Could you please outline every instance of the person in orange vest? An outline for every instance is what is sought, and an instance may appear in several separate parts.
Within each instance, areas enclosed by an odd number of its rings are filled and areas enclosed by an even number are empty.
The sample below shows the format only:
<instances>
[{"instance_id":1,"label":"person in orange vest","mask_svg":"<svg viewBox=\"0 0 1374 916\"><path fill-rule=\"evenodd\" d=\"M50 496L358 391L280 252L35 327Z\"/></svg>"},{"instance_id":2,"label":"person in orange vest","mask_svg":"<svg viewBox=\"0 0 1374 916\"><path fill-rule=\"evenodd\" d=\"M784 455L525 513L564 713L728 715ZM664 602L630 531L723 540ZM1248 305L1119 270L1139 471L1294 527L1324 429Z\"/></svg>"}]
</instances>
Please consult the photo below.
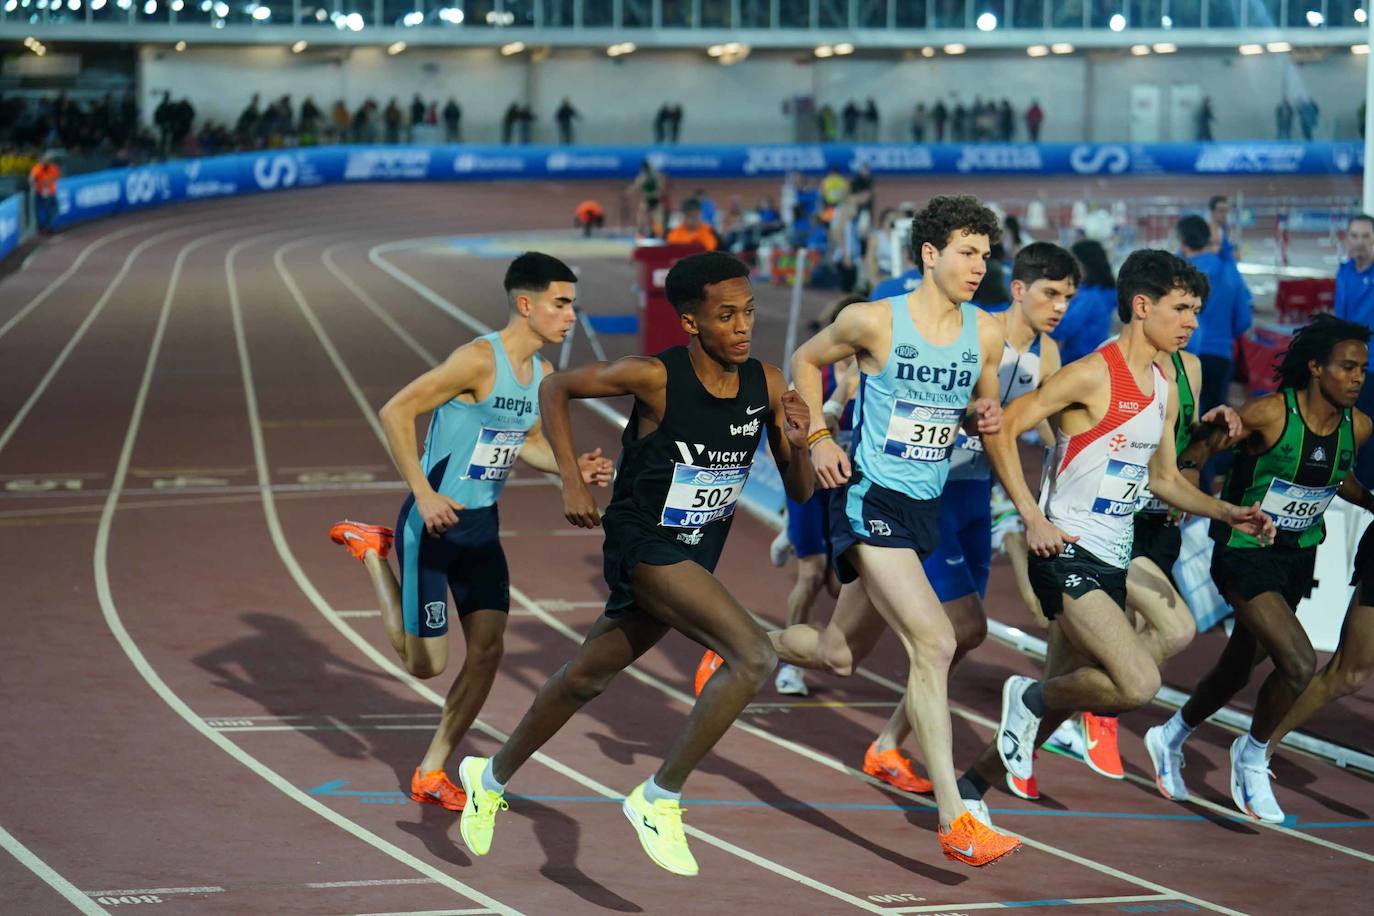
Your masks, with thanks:
<instances>
[{"instance_id":1,"label":"person in orange vest","mask_svg":"<svg viewBox=\"0 0 1374 916\"><path fill-rule=\"evenodd\" d=\"M575 223L582 230L584 237L589 237L594 229L603 228L605 223L605 211L598 201L589 199L580 202L575 211Z\"/></svg>"},{"instance_id":2,"label":"person in orange vest","mask_svg":"<svg viewBox=\"0 0 1374 916\"><path fill-rule=\"evenodd\" d=\"M47 153L30 170L30 185L34 197L35 213L38 230L48 232L56 215L57 205L57 182L62 173L53 153Z\"/></svg>"},{"instance_id":3,"label":"person in orange vest","mask_svg":"<svg viewBox=\"0 0 1374 916\"><path fill-rule=\"evenodd\" d=\"M683 201L681 212L681 222L667 233L666 241L670 244L696 244L701 246L707 251L715 251L719 246L719 241L711 227L702 221L701 216L702 212L700 202L693 197Z\"/></svg>"}]
</instances>

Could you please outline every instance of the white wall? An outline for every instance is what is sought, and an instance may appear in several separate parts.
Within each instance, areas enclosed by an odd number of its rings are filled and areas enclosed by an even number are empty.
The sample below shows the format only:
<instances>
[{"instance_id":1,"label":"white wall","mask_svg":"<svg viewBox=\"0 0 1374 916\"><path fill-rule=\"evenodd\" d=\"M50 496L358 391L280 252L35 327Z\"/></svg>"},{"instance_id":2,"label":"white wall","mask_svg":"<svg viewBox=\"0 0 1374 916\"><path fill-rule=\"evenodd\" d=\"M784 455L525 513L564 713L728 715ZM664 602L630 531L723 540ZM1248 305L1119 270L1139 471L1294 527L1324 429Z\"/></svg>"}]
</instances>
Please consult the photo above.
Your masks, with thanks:
<instances>
[{"instance_id":1,"label":"white wall","mask_svg":"<svg viewBox=\"0 0 1374 916\"><path fill-rule=\"evenodd\" d=\"M849 99L876 98L882 115L882 140L908 140L910 113L918 101L959 100L968 103L977 95L1009 98L1019 113L1036 97L1046 112L1044 140L1127 140L1130 84L1198 84L1213 100L1218 140L1274 136L1274 107L1286 86L1293 98L1310 92L1322 109L1321 137L1355 136L1355 108L1362 93L1365 59L1339 50L1314 60L1291 55L1241 56L1233 52L1136 57L1098 52L1033 60L1021 54L883 60L854 58L816 62L809 54L759 53L727 68L693 51L640 52L615 60L592 50L559 50L537 61L528 53L506 58L493 49L412 49L392 58L380 48L312 50L294 56L286 47L192 48L183 53L144 47L140 54L140 85L147 118L165 88L190 98L199 116L232 124L255 90L268 100L289 92L297 105L308 94L327 113L339 97L354 109L370 96L384 106L393 94L404 106L417 91L427 100L456 97L464 109L464 138L471 142L497 142L501 115L512 100L528 101L537 116L533 140L550 143L555 137L552 113L566 95L581 112L580 143L637 143L650 141L653 114L666 99L684 105L683 143L790 141L792 123L782 112L783 101L796 94L812 94L838 109Z\"/></svg>"}]
</instances>

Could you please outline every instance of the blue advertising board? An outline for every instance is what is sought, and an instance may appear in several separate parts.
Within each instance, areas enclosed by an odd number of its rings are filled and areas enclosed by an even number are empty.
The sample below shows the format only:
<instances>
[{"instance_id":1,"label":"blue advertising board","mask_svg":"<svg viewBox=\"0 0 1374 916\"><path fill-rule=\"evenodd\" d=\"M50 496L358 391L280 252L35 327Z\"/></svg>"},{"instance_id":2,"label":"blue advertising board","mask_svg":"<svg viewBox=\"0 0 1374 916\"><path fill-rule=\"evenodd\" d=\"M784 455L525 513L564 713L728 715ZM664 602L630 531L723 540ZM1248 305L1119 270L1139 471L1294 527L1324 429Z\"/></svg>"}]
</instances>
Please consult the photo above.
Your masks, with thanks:
<instances>
[{"instance_id":1,"label":"blue advertising board","mask_svg":"<svg viewBox=\"0 0 1374 916\"><path fill-rule=\"evenodd\" d=\"M701 178L780 176L788 172L822 173L832 168L848 173L866 165L874 174L955 176L962 175L1298 175L1357 174L1363 172L1363 145L1357 142L1268 142L1128 144L1121 143L827 144L643 147L341 146L235 154L72 176L59 180L57 226L182 201L355 182L586 179L629 179L646 159L670 176Z\"/></svg>"},{"instance_id":2,"label":"blue advertising board","mask_svg":"<svg viewBox=\"0 0 1374 916\"><path fill-rule=\"evenodd\" d=\"M23 194L14 194L0 202L0 260L16 248L20 239L21 217L21 206L23 199Z\"/></svg>"}]
</instances>

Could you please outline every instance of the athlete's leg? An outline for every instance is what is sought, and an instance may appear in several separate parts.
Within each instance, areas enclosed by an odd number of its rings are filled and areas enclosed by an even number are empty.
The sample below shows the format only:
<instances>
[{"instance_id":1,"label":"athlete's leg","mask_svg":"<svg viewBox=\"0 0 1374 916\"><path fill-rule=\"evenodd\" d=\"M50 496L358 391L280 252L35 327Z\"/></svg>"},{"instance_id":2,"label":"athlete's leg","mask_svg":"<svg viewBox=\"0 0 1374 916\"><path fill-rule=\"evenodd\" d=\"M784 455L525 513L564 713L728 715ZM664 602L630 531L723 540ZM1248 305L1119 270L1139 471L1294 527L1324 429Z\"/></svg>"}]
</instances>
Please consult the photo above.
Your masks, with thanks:
<instances>
[{"instance_id":1,"label":"athlete's leg","mask_svg":"<svg viewBox=\"0 0 1374 916\"><path fill-rule=\"evenodd\" d=\"M1274 669L1261 686L1249 734L1258 742L1265 743L1312 680L1315 670L1315 654L1307 635L1283 596L1275 592L1264 592L1246 602L1232 592L1226 596L1238 614L1231 639L1218 664L1204 679L1183 709L1183 719L1192 728L1223 707L1249 680L1249 668L1241 669L1246 641L1256 645L1274 661ZM1247 635L1234 654L1231 649L1243 629Z\"/></svg>"},{"instance_id":2,"label":"athlete's leg","mask_svg":"<svg viewBox=\"0 0 1374 916\"><path fill-rule=\"evenodd\" d=\"M855 580L842 585L831 621L824 627L807 624L801 624L767 634L781 662L804 668L827 671L838 676L849 676L858 664L872 649L888 626L871 602L862 580Z\"/></svg>"},{"instance_id":3,"label":"athlete's leg","mask_svg":"<svg viewBox=\"0 0 1374 916\"><path fill-rule=\"evenodd\" d=\"M686 725L672 745L654 779L658 787L669 792L680 792L689 774L737 718L775 668L777 657L764 630L718 581L702 567L689 561L665 566L637 565L631 575L636 602L659 622L679 632L719 655L723 662L703 688Z\"/></svg>"},{"instance_id":4,"label":"athlete's leg","mask_svg":"<svg viewBox=\"0 0 1374 916\"><path fill-rule=\"evenodd\" d=\"M1327 666L1313 679L1273 732L1270 741L1270 748L1276 747L1286 734L1297 728L1327 703L1360 690L1374 674L1374 606L1367 602L1374 600L1374 596L1366 596L1362 584L1357 591L1347 612L1338 646Z\"/></svg>"},{"instance_id":5,"label":"athlete's leg","mask_svg":"<svg viewBox=\"0 0 1374 916\"><path fill-rule=\"evenodd\" d=\"M1055 621L1072 644L1095 663L1041 681L1045 708L1070 712L1090 710L1100 713L1124 712L1138 708L1153 698L1161 683L1158 667L1136 636L1122 609L1106 592L1095 590L1076 598L1065 594L1063 608Z\"/></svg>"},{"instance_id":6,"label":"athlete's leg","mask_svg":"<svg viewBox=\"0 0 1374 916\"><path fill-rule=\"evenodd\" d=\"M1003 549L1013 569L1017 591L1022 601L1042 628L1048 628L1050 624L1043 611L1039 600L1035 595L1029 581L1028 562L1028 546L1023 529L1006 532L1003 538Z\"/></svg>"},{"instance_id":7,"label":"athlete's leg","mask_svg":"<svg viewBox=\"0 0 1374 916\"><path fill-rule=\"evenodd\" d=\"M526 760L539 749L585 704L598 696L615 676L656 644L668 630L667 626L643 613L632 610L617 618L601 617L592 627L572 658L541 687L529 709L504 744L491 759L491 773L499 783L506 783Z\"/></svg>"},{"instance_id":8,"label":"athlete's leg","mask_svg":"<svg viewBox=\"0 0 1374 916\"><path fill-rule=\"evenodd\" d=\"M955 651L954 630L925 575L907 548L884 548L859 543L849 554L876 608L901 641L910 662L905 703L908 715L915 726L935 790L941 829L945 829L966 811L959 797L952 760L952 740L947 695L948 668Z\"/></svg>"},{"instance_id":9,"label":"athlete's leg","mask_svg":"<svg viewBox=\"0 0 1374 916\"><path fill-rule=\"evenodd\" d=\"M815 600L826 584L829 562L827 556L822 553L808 556L799 556L797 562L798 570L797 579L788 595L786 627L809 624Z\"/></svg>"},{"instance_id":10,"label":"athlete's leg","mask_svg":"<svg viewBox=\"0 0 1374 916\"><path fill-rule=\"evenodd\" d=\"M504 632L508 617L508 611L486 609L463 615L460 619L466 642L466 651L462 666L446 697L440 724L420 765L422 772L444 769L457 744L466 733L480 710L494 682L503 653Z\"/></svg>"},{"instance_id":11,"label":"athlete's leg","mask_svg":"<svg viewBox=\"0 0 1374 916\"><path fill-rule=\"evenodd\" d=\"M1153 560L1141 555L1132 560L1128 570L1127 583L1127 607L1138 614L1144 624L1137 634L1157 664L1179 653L1191 643L1196 634L1196 625L1190 609L1168 578Z\"/></svg>"}]
</instances>

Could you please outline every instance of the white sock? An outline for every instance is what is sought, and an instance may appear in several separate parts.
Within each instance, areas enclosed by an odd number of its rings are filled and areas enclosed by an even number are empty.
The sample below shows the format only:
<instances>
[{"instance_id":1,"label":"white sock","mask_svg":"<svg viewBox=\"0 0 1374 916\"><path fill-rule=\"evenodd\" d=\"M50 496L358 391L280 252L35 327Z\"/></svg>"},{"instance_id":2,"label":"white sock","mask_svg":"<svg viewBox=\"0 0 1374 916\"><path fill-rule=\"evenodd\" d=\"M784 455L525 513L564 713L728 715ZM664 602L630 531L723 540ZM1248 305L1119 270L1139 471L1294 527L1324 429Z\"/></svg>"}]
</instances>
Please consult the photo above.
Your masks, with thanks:
<instances>
[{"instance_id":1,"label":"white sock","mask_svg":"<svg viewBox=\"0 0 1374 916\"><path fill-rule=\"evenodd\" d=\"M1163 724L1163 737L1169 746L1176 751L1180 751L1184 743L1191 735L1195 729L1187 725L1182 716L1181 709Z\"/></svg>"},{"instance_id":2,"label":"white sock","mask_svg":"<svg viewBox=\"0 0 1374 916\"><path fill-rule=\"evenodd\" d=\"M675 801L681 801L681 792L670 792L660 787L657 783L654 777L651 776L644 784L644 796L647 802L652 804L659 800L664 799Z\"/></svg>"},{"instance_id":3,"label":"white sock","mask_svg":"<svg viewBox=\"0 0 1374 916\"><path fill-rule=\"evenodd\" d=\"M501 794L505 794L506 784L498 782L493 775L491 760L488 760L482 771L481 778L481 785L484 790Z\"/></svg>"},{"instance_id":4,"label":"white sock","mask_svg":"<svg viewBox=\"0 0 1374 916\"><path fill-rule=\"evenodd\" d=\"M1257 742L1252 735L1247 733L1240 755L1241 760L1250 765L1267 766L1267 754L1269 742Z\"/></svg>"}]
</instances>

